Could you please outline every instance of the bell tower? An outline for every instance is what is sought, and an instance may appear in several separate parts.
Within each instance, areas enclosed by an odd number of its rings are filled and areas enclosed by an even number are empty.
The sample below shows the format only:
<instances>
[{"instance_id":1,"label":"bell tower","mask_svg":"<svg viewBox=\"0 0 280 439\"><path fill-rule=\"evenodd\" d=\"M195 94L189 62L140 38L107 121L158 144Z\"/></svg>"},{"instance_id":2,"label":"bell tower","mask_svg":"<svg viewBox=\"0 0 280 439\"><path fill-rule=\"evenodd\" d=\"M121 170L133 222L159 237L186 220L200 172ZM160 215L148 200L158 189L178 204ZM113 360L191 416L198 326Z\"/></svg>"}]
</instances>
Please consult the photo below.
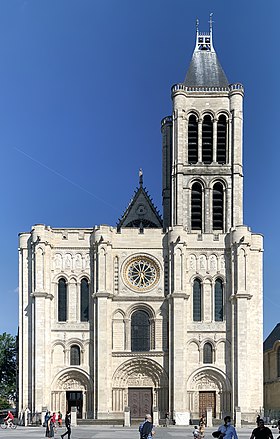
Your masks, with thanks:
<instances>
[{"instance_id":1,"label":"bell tower","mask_svg":"<svg viewBox=\"0 0 280 439\"><path fill-rule=\"evenodd\" d=\"M183 83L176 84L172 87L173 115L162 119L163 149L163 214L165 227L176 226L183 226L188 232L203 233L227 233L231 227L243 224L243 183L242 160L243 100L244 90L242 84L230 84L221 66L214 48L212 32L212 14L210 14L209 32L200 32L198 19L196 25L196 40L195 47L185 79Z\"/></svg>"}]
</instances>

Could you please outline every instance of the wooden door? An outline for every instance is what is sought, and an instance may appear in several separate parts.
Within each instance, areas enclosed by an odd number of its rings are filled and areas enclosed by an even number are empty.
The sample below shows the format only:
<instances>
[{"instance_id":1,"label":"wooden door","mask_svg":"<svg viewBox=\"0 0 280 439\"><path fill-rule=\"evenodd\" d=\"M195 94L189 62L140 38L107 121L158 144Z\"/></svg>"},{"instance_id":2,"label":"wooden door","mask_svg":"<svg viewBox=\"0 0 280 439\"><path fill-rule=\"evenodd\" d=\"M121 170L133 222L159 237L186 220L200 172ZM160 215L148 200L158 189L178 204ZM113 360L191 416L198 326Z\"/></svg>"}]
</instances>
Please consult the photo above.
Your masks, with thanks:
<instances>
[{"instance_id":1,"label":"wooden door","mask_svg":"<svg viewBox=\"0 0 280 439\"><path fill-rule=\"evenodd\" d=\"M212 414L215 419L216 415L216 393L212 391L208 391L204 392L199 392L199 416L206 416L208 406L212 408Z\"/></svg>"},{"instance_id":2,"label":"wooden door","mask_svg":"<svg viewBox=\"0 0 280 439\"><path fill-rule=\"evenodd\" d=\"M128 388L128 405L130 408L131 418L145 419L144 418L147 413L152 414L152 388Z\"/></svg>"}]
</instances>

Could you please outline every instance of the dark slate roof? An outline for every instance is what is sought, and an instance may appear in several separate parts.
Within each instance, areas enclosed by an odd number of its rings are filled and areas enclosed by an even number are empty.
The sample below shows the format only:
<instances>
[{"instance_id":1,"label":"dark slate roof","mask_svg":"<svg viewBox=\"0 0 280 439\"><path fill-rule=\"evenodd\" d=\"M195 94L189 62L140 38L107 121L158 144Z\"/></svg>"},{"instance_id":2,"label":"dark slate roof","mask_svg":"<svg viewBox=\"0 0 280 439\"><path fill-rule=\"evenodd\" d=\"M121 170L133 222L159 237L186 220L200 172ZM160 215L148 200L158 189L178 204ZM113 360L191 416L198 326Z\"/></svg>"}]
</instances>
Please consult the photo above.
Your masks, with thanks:
<instances>
[{"instance_id":1,"label":"dark slate roof","mask_svg":"<svg viewBox=\"0 0 280 439\"><path fill-rule=\"evenodd\" d=\"M217 55L215 51L195 50L192 57L191 62L184 81L184 85L189 86L204 86L211 87L209 86L222 87L228 87L229 83L225 74L218 59Z\"/></svg>"},{"instance_id":2,"label":"dark slate roof","mask_svg":"<svg viewBox=\"0 0 280 439\"><path fill-rule=\"evenodd\" d=\"M269 335L264 342L263 347L264 347L264 351L267 351L273 348L274 343L279 340L280 340L280 324L279 322Z\"/></svg>"},{"instance_id":3,"label":"dark slate roof","mask_svg":"<svg viewBox=\"0 0 280 439\"><path fill-rule=\"evenodd\" d=\"M128 228L128 227L144 229L145 228L163 228L162 219L160 214L154 205L152 200L147 191L142 184L142 178L140 181L140 187L135 189L134 195L131 200L127 208L120 219L117 224L117 229L124 228Z\"/></svg>"}]
</instances>

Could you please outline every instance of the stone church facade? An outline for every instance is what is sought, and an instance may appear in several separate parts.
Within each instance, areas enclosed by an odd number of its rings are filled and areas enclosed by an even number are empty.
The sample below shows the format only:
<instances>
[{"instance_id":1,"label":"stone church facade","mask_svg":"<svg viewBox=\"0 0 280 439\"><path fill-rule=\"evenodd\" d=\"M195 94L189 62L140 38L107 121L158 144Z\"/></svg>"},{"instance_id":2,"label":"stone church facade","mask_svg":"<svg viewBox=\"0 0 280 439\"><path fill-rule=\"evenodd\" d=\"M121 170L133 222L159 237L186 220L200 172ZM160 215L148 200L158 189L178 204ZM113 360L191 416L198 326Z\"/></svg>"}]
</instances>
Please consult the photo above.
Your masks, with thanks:
<instances>
[{"instance_id":1,"label":"stone church facade","mask_svg":"<svg viewBox=\"0 0 280 439\"><path fill-rule=\"evenodd\" d=\"M72 406L77 406L78 418L122 419L129 406L131 418L139 419L147 412L152 412L155 418L164 418L166 411L179 425L203 415L210 406L215 418L234 413L238 406L243 420L254 420L263 403L262 322L262 264L263 238L243 224L243 176L242 163L243 85L229 83L214 50L211 23L209 32L203 34L197 29L195 49L184 82L172 87L172 115L162 119L163 218L158 212L149 196L140 173L138 188L116 227L104 225L83 229L60 229L38 224L30 232L19 234L19 410L42 411L42 407L64 412Z\"/></svg>"}]
</instances>

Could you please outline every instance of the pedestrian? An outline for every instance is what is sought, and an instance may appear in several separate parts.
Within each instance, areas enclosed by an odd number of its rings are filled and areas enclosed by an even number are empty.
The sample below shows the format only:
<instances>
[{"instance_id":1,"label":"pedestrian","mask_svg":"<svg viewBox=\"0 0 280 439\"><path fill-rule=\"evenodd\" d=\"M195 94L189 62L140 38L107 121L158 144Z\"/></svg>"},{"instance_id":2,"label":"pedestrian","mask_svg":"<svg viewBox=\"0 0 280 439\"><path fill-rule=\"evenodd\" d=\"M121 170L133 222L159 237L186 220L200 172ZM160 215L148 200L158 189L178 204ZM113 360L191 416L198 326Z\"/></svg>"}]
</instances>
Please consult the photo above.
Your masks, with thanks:
<instances>
[{"instance_id":1,"label":"pedestrian","mask_svg":"<svg viewBox=\"0 0 280 439\"><path fill-rule=\"evenodd\" d=\"M251 435L250 439L273 439L273 435L271 430L267 427L264 424L264 420L260 418L258 427L253 430Z\"/></svg>"},{"instance_id":2,"label":"pedestrian","mask_svg":"<svg viewBox=\"0 0 280 439\"><path fill-rule=\"evenodd\" d=\"M47 423L46 433L46 437L49 438L53 438L54 436L54 425L52 416L50 416Z\"/></svg>"},{"instance_id":3,"label":"pedestrian","mask_svg":"<svg viewBox=\"0 0 280 439\"><path fill-rule=\"evenodd\" d=\"M143 424L139 427L140 437L142 439L151 439L152 437L155 433L154 427L152 423L152 418L150 414L148 414L145 416L145 420Z\"/></svg>"},{"instance_id":4,"label":"pedestrian","mask_svg":"<svg viewBox=\"0 0 280 439\"><path fill-rule=\"evenodd\" d=\"M65 417L65 425L66 429L67 429L65 433L61 435L61 439L62 438L67 434L68 434L68 439L70 439L71 433L71 414L69 410L68 410Z\"/></svg>"},{"instance_id":5,"label":"pedestrian","mask_svg":"<svg viewBox=\"0 0 280 439\"><path fill-rule=\"evenodd\" d=\"M58 423L59 427L62 427L62 415L60 411L58 411Z\"/></svg>"},{"instance_id":6,"label":"pedestrian","mask_svg":"<svg viewBox=\"0 0 280 439\"><path fill-rule=\"evenodd\" d=\"M231 417L229 416L225 416L224 420L224 424L219 427L218 430L221 434L220 437L222 437L224 439L230 439L235 438L233 439L238 439L238 437L235 429L231 424Z\"/></svg>"},{"instance_id":7,"label":"pedestrian","mask_svg":"<svg viewBox=\"0 0 280 439\"><path fill-rule=\"evenodd\" d=\"M193 438L196 439L201 439L200 433L199 430L197 426L194 426L194 429L192 435L193 433Z\"/></svg>"},{"instance_id":8,"label":"pedestrian","mask_svg":"<svg viewBox=\"0 0 280 439\"><path fill-rule=\"evenodd\" d=\"M169 412L166 412L165 415L165 423L164 425L166 428L169 424Z\"/></svg>"},{"instance_id":9,"label":"pedestrian","mask_svg":"<svg viewBox=\"0 0 280 439\"><path fill-rule=\"evenodd\" d=\"M204 434L206 422L205 417L202 415L199 421L199 429L200 437L203 438L204 438Z\"/></svg>"}]
</instances>

